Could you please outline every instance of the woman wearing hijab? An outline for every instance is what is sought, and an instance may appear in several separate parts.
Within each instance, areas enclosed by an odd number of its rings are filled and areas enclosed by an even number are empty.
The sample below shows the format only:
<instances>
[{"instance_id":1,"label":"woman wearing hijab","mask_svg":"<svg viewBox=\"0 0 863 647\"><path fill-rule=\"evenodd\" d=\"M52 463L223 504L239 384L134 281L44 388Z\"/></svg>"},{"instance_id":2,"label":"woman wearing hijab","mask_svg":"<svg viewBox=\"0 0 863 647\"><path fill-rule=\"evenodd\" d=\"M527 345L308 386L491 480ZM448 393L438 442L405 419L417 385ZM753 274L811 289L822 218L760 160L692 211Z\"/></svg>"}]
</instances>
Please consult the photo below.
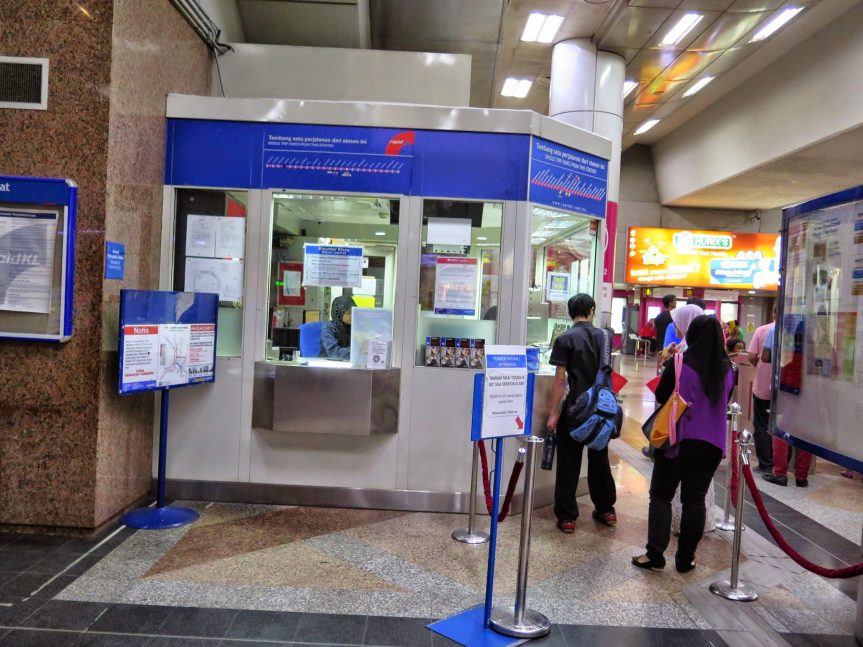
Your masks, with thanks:
<instances>
[{"instance_id":1,"label":"woman wearing hijab","mask_svg":"<svg viewBox=\"0 0 863 647\"><path fill-rule=\"evenodd\" d=\"M671 356L676 352L683 352L686 348L686 335L688 328L693 320L699 316L704 315L704 311L700 306L693 304L687 304L672 311L671 315L673 324L667 329L663 347L663 359Z\"/></svg>"},{"instance_id":2,"label":"woman wearing hijab","mask_svg":"<svg viewBox=\"0 0 863 647\"><path fill-rule=\"evenodd\" d=\"M721 324L714 316L702 315L692 320L688 327L680 383L680 395L690 405L677 424L677 442L674 446L656 450L650 489L647 553L632 558L633 565L646 569L662 569L666 562L664 554L670 539L672 514L671 501L679 485L681 490L682 510L679 541L675 561L677 572L690 572L695 566L695 552L703 534L706 514L705 495L726 450L726 407L733 388L731 364L724 347ZM673 361L665 367L656 392L657 402L664 405L674 391L675 367Z\"/></svg>"},{"instance_id":3,"label":"woman wearing hijab","mask_svg":"<svg viewBox=\"0 0 863 647\"><path fill-rule=\"evenodd\" d=\"M349 360L350 356L351 332L351 310L356 304L350 296L339 296L333 300L330 311L331 321L324 325L321 332L321 356L339 360Z\"/></svg>"}]
</instances>

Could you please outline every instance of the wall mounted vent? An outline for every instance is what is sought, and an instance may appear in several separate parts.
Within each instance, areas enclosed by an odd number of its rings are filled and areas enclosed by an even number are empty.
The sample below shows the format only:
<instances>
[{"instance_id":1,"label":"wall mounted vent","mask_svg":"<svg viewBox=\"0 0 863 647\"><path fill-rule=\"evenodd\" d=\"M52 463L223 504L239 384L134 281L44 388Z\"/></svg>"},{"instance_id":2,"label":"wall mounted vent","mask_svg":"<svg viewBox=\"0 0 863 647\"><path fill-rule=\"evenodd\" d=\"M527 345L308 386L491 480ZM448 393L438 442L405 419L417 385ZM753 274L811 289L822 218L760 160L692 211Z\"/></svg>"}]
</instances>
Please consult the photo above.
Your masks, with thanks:
<instances>
[{"instance_id":1,"label":"wall mounted vent","mask_svg":"<svg viewBox=\"0 0 863 647\"><path fill-rule=\"evenodd\" d=\"M46 110L48 97L48 71L49 63L48 59L0 56L0 108L27 109Z\"/></svg>"}]
</instances>

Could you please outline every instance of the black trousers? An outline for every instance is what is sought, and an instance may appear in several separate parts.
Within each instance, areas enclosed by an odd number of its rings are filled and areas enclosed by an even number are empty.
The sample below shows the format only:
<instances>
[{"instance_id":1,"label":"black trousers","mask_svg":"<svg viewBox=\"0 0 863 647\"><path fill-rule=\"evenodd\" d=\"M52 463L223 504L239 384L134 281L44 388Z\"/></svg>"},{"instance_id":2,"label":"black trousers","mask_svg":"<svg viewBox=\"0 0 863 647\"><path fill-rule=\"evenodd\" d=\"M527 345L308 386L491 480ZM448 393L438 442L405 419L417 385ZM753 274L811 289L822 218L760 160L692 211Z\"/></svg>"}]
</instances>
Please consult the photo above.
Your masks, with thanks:
<instances>
[{"instance_id":1,"label":"black trousers","mask_svg":"<svg viewBox=\"0 0 863 647\"><path fill-rule=\"evenodd\" d=\"M579 515L576 493L585 445L574 441L568 433L569 427L562 418L558 426L556 451L557 457L554 511L558 521L574 521ZM591 499L597 512L601 514L613 512L616 501L616 487L611 472L607 448L601 451L587 450L588 464L588 486Z\"/></svg>"},{"instance_id":2,"label":"black trousers","mask_svg":"<svg viewBox=\"0 0 863 647\"><path fill-rule=\"evenodd\" d=\"M671 502L679 484L681 490L682 514L676 561L685 566L694 560L697 547L703 534L706 514L705 497L711 481L722 459L722 450L706 441L694 440L684 440L680 442L679 454L674 458L667 458L664 450L656 450L654 467L651 481L648 526L647 554L652 560L664 563L664 553L670 541L672 514Z\"/></svg>"},{"instance_id":3,"label":"black trousers","mask_svg":"<svg viewBox=\"0 0 863 647\"><path fill-rule=\"evenodd\" d=\"M769 416L770 400L763 400L753 395L753 418L755 450L759 469L764 472L772 472L773 466L773 454L772 437L768 430L769 426Z\"/></svg>"}]
</instances>

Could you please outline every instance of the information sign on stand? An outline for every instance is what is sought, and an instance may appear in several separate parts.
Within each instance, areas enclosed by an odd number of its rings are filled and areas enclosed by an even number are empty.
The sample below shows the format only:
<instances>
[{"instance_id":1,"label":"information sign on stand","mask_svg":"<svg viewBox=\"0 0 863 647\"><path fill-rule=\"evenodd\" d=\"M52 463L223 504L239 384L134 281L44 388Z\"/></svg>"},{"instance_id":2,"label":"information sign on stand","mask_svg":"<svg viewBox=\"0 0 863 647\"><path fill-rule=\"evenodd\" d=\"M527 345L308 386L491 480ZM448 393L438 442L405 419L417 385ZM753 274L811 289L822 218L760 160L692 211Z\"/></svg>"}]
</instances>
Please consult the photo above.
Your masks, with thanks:
<instances>
[{"instance_id":1,"label":"information sign on stand","mask_svg":"<svg viewBox=\"0 0 863 647\"><path fill-rule=\"evenodd\" d=\"M516 346L488 345L486 349L486 364L481 439L525 435L525 423L527 412L527 368L526 351L524 347Z\"/></svg>"},{"instance_id":2,"label":"information sign on stand","mask_svg":"<svg viewBox=\"0 0 863 647\"><path fill-rule=\"evenodd\" d=\"M119 391L121 395L157 389L161 394L159 461L156 507L135 509L121 519L126 526L142 529L161 529L177 527L190 523L198 518L198 513L191 509L166 505L165 490L170 389L215 381L215 355L219 294L203 293L133 290L120 290Z\"/></svg>"}]
</instances>

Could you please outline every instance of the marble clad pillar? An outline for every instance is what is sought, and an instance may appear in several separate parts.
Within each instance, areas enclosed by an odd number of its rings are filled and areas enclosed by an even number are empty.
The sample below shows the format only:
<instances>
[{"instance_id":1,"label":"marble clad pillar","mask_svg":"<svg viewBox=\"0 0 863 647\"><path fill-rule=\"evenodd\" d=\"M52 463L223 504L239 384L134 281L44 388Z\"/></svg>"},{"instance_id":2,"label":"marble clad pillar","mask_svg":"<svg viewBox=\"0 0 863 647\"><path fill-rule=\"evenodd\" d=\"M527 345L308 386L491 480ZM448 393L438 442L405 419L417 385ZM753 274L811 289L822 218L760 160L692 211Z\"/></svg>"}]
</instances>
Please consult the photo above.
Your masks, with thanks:
<instances>
[{"instance_id":1,"label":"marble clad pillar","mask_svg":"<svg viewBox=\"0 0 863 647\"><path fill-rule=\"evenodd\" d=\"M153 413L153 396L117 397L117 307L120 288L156 288L158 273L165 132L165 97L168 92L208 94L209 54L205 46L167 0L51 0L0 0L0 51L5 55L49 58L49 95L47 111L0 109L0 174L73 178L79 188L72 341L62 345L0 341L0 525L86 530L98 527L147 493L150 485ZM126 278L122 281L104 281L104 247L106 239L126 244Z\"/></svg>"}]
</instances>

